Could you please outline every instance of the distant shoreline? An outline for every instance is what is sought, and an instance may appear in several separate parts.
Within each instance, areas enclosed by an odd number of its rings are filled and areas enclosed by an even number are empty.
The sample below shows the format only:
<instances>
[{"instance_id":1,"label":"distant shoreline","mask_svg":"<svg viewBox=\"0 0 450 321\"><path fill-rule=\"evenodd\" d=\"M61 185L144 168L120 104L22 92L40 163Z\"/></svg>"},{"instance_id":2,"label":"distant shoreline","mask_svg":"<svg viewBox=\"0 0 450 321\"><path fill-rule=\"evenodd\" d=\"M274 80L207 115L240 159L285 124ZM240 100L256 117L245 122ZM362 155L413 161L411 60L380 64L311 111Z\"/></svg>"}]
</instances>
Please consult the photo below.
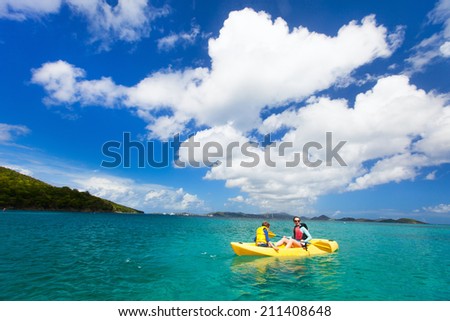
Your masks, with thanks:
<instances>
[{"instance_id":1,"label":"distant shoreline","mask_svg":"<svg viewBox=\"0 0 450 321\"><path fill-rule=\"evenodd\" d=\"M26 211L35 212L53 212L72 213L95 214L116 214L139 215L157 215L183 217L202 217L219 218L240 219L244 218L264 220L277 219L291 220L295 215L284 213L251 214L250 213L234 212L213 212L205 214L198 214L186 212L178 213L161 213L157 212L151 213L138 212L102 211L91 211L87 210L85 211L61 209L19 209L7 208L6 210L0 211L2 213ZM346 217L337 219L331 218L325 215L314 217L309 217L301 216L302 221L318 221L341 222L373 223L383 223L410 224L427 225L431 223L424 222L409 218L391 219L376 219L360 218Z\"/></svg>"},{"instance_id":2,"label":"distant shoreline","mask_svg":"<svg viewBox=\"0 0 450 321\"><path fill-rule=\"evenodd\" d=\"M222 218L233 218L237 219L241 218L262 219L268 220L276 218L277 219L288 219L290 220L295 216L287 213L277 213L257 214L253 214L238 212L213 212L205 214L195 214L187 212L183 212L181 213L146 213L149 215L156 214L160 215L183 216L201 217ZM391 219L377 219L357 218L347 217L336 219L331 218L325 215L314 217L307 217L301 216L301 219L305 221L323 221L358 222L388 223L407 224L418 224L425 225L430 223L428 223L409 218Z\"/></svg>"}]
</instances>

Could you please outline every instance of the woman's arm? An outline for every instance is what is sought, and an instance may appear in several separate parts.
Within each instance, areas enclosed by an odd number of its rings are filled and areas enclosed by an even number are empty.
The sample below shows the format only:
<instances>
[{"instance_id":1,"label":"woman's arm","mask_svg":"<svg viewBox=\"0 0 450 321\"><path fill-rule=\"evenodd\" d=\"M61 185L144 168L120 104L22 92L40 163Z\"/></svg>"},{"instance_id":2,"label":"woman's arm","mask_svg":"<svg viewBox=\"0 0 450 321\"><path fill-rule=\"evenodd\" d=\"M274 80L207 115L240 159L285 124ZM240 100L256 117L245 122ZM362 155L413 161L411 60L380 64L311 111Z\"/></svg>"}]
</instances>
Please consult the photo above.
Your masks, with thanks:
<instances>
[{"instance_id":1,"label":"woman's arm","mask_svg":"<svg viewBox=\"0 0 450 321\"><path fill-rule=\"evenodd\" d=\"M303 241L303 242L307 242L311 240L312 238L311 234L309 232L306 228L302 227L301 226L301 231L308 237L304 240Z\"/></svg>"}]
</instances>

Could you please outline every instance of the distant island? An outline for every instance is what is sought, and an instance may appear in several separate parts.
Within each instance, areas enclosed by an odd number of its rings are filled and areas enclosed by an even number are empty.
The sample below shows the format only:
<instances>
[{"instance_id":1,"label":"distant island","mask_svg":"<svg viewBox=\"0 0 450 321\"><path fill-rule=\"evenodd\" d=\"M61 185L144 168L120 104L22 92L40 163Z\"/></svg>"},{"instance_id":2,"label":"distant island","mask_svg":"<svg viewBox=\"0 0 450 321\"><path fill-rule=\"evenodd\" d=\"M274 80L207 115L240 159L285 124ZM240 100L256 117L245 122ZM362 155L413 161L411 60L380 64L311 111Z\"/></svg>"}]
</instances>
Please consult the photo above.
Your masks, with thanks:
<instances>
[{"instance_id":1,"label":"distant island","mask_svg":"<svg viewBox=\"0 0 450 321\"><path fill-rule=\"evenodd\" d=\"M269 220L274 218L281 219L288 219L290 220L295 216L290 214L282 212L280 213L275 212L273 213L258 214L254 214L238 212L213 212L206 214L201 215L185 212L181 213L172 213L168 215L185 216L205 216L215 218L245 218L260 219ZM301 216L302 221L332 221L355 222L369 222L390 223L413 224L427 224L427 223L412 219L408 218L392 219L378 219L356 218L347 217L343 218L335 219L329 217L325 215L320 215L322 216L312 217L313 218Z\"/></svg>"},{"instance_id":2,"label":"distant island","mask_svg":"<svg viewBox=\"0 0 450 321\"><path fill-rule=\"evenodd\" d=\"M21 174L13 170L0 166L0 209L25 210L69 211L84 212L103 212L126 213L144 213L141 211L131 208L91 195L87 192L83 192L67 187L55 187L26 175Z\"/></svg>"},{"instance_id":3,"label":"distant island","mask_svg":"<svg viewBox=\"0 0 450 321\"><path fill-rule=\"evenodd\" d=\"M336 219L329 218L329 217L325 215L321 215L321 216L310 218L304 218L307 220L330 221L334 221L355 222L370 222L389 223L393 223L414 224L428 224L414 219L407 218L393 219L375 219L359 218L355 218L347 217Z\"/></svg>"}]
</instances>

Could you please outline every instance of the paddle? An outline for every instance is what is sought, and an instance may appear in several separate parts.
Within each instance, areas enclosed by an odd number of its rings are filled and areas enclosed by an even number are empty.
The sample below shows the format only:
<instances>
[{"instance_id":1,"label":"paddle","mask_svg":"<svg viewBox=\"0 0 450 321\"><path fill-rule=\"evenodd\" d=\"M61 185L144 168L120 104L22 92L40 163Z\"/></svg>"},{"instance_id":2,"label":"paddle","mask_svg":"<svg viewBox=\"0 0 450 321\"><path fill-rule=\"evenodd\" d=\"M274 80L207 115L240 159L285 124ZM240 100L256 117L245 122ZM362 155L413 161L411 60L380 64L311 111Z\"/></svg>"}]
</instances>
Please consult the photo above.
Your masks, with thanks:
<instances>
[{"instance_id":1,"label":"paddle","mask_svg":"<svg viewBox=\"0 0 450 321\"><path fill-rule=\"evenodd\" d=\"M335 249L333 247L331 243L333 241L331 240L317 239L313 239L309 241L309 243L315 246L323 251L330 253L334 252Z\"/></svg>"}]
</instances>

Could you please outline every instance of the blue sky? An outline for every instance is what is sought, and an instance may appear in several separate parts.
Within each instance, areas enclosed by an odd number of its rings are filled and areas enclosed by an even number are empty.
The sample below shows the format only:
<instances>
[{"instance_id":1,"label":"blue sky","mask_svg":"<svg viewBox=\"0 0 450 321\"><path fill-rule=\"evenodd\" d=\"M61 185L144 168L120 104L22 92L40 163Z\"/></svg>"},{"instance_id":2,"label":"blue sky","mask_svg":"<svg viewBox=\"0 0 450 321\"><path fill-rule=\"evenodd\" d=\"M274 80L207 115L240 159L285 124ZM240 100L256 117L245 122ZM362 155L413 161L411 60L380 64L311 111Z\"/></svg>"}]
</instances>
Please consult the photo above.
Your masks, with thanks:
<instances>
[{"instance_id":1,"label":"blue sky","mask_svg":"<svg viewBox=\"0 0 450 321\"><path fill-rule=\"evenodd\" d=\"M240 211L253 213L280 212L310 216L325 214L334 217L410 217L433 223L450 223L450 109L449 105L450 39L450 1L288 1L245 1L47 0L38 2L27 0L0 0L0 164L58 186L69 186L149 212L181 212ZM263 160L268 151L260 144L247 149L260 160L249 169L241 164L253 160L239 148L228 154L212 157L222 165L179 168L174 164L172 150L169 165L162 168L138 167L137 148L131 150L131 166L108 168L100 164L112 160L102 153L103 144L113 141L122 143L124 133L130 133L132 140L144 144L170 142L177 133L183 141L191 135L200 146L190 158L203 163L206 144L213 142L225 148L232 143L260 142L269 133L276 145L290 144L288 150L271 149L272 167ZM326 132L332 133L332 147L345 141L339 152L346 166L335 160L328 166L307 167L303 161L293 168L285 165L296 153L305 154L303 147L312 141L325 148L310 148L306 154L311 161L325 160ZM180 151L180 160L188 161L189 157L186 147ZM123 156L121 149L110 149ZM156 152L155 159L161 159L161 152Z\"/></svg>"}]
</instances>

